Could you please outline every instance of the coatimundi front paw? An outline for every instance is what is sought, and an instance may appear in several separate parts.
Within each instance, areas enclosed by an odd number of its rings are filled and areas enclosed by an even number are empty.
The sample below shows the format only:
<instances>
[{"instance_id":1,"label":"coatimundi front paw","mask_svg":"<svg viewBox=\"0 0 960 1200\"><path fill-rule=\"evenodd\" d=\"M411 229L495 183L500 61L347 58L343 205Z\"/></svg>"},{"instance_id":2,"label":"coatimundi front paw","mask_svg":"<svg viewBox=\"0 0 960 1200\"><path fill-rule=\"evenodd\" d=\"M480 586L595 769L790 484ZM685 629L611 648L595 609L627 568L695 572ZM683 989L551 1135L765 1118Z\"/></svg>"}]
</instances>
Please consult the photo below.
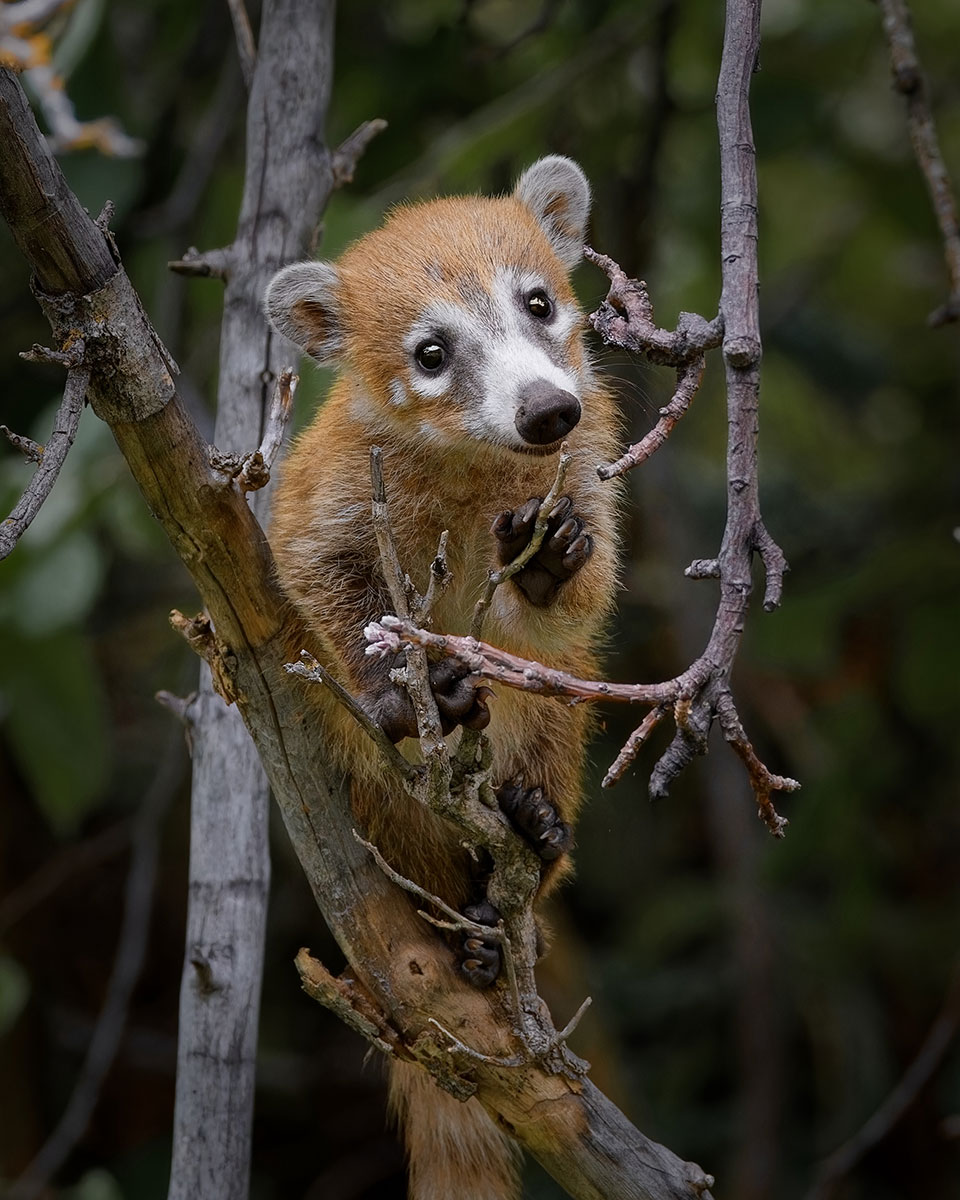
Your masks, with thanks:
<instances>
[{"instance_id":1,"label":"coatimundi front paw","mask_svg":"<svg viewBox=\"0 0 960 1200\"><path fill-rule=\"evenodd\" d=\"M489 725L490 715L486 701L493 694L490 688L478 686L478 680L459 664L448 658L429 665L430 686L437 704L443 733L448 735L458 724L478 731ZM417 737L418 731L414 710L408 694L403 687L388 681L387 687L368 704L372 714L390 740L396 743L407 737Z\"/></svg>"},{"instance_id":2,"label":"coatimundi front paw","mask_svg":"<svg viewBox=\"0 0 960 1200\"><path fill-rule=\"evenodd\" d=\"M500 786L496 793L500 808L545 862L554 861L573 846L573 835L570 826L563 821L555 807L545 798L541 787L525 788L521 779L515 779Z\"/></svg>"},{"instance_id":3,"label":"coatimundi front paw","mask_svg":"<svg viewBox=\"0 0 960 1200\"><path fill-rule=\"evenodd\" d=\"M550 512L545 537L537 553L512 579L533 606L545 607L553 601L561 584L582 568L592 553L593 543L589 534L585 532L582 518L574 512L573 502L569 496L563 496L556 501ZM492 524L492 531L497 541L497 551L500 564L505 565L514 560L530 540L543 498L533 497L516 510L501 513Z\"/></svg>"},{"instance_id":4,"label":"coatimundi front paw","mask_svg":"<svg viewBox=\"0 0 960 1200\"><path fill-rule=\"evenodd\" d=\"M482 988L490 986L500 973L501 957L499 946L496 941L471 932L464 934L457 951L461 973L472 986ZM477 904L464 907L464 916L478 924L495 927L500 919L500 912L486 900Z\"/></svg>"}]
</instances>

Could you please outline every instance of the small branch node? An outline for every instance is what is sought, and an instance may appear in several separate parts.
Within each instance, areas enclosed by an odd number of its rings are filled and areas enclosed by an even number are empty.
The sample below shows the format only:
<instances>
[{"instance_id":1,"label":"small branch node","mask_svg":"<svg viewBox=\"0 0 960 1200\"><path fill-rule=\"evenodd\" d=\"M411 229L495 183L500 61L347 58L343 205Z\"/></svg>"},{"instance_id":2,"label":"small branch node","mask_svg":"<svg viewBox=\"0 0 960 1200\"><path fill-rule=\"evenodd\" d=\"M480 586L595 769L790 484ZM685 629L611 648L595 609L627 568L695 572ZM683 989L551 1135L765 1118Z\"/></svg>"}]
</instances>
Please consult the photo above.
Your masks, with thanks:
<instances>
[{"instance_id":1,"label":"small branch node","mask_svg":"<svg viewBox=\"0 0 960 1200\"><path fill-rule=\"evenodd\" d=\"M214 278L225 282L228 278L232 264L232 248L217 249L201 253L196 247L189 247L181 259L168 261L167 266L171 271L188 277L201 278Z\"/></svg>"},{"instance_id":2,"label":"small branch node","mask_svg":"<svg viewBox=\"0 0 960 1200\"><path fill-rule=\"evenodd\" d=\"M335 189L352 183L357 165L370 142L388 127L387 121L381 118L375 118L364 122L347 137L334 152L331 158L331 166Z\"/></svg>"},{"instance_id":3,"label":"small branch node","mask_svg":"<svg viewBox=\"0 0 960 1200\"><path fill-rule=\"evenodd\" d=\"M168 618L172 628L184 638L189 646L207 665L210 670L214 688L228 706L236 701L237 695L232 676L233 655L218 640L208 614L200 613L190 619L177 609L172 609Z\"/></svg>"},{"instance_id":4,"label":"small branch node","mask_svg":"<svg viewBox=\"0 0 960 1200\"><path fill-rule=\"evenodd\" d=\"M695 580L721 578L721 573L719 559L699 559L691 562L684 572L685 577Z\"/></svg>"},{"instance_id":5,"label":"small branch node","mask_svg":"<svg viewBox=\"0 0 960 1200\"><path fill-rule=\"evenodd\" d=\"M6 425L0 424L0 430L13 447L17 450L30 462L38 464L42 461L44 453L43 445L24 435L20 435L9 429Z\"/></svg>"}]
</instances>

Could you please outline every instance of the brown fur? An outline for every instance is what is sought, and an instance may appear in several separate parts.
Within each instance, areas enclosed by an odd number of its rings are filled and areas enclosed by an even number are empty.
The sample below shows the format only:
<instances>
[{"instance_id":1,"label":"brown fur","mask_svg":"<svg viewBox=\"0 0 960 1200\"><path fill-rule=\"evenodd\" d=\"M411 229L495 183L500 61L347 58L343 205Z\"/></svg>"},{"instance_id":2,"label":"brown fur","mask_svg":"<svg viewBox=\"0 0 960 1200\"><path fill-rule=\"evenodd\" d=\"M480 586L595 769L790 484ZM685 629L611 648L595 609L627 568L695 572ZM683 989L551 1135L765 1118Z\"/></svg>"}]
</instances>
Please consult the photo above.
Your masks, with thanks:
<instances>
[{"instance_id":1,"label":"brown fur","mask_svg":"<svg viewBox=\"0 0 960 1200\"><path fill-rule=\"evenodd\" d=\"M573 301L566 274L532 212L520 200L473 198L441 200L396 210L384 226L350 248L338 263L343 371L316 419L296 443L275 498L271 537L282 583L319 639L319 655L356 694L382 685L384 667L365 657L362 628L392 608L380 568L370 513L369 450L380 444L391 518L403 567L423 589L441 530L450 530L448 553L453 580L434 612L433 628L464 633L496 552L490 526L497 514L547 492L556 473L557 455L514 452L467 436L459 425L459 406L419 396L410 407L390 406L390 381L410 377L402 336L427 303L440 296L456 301L465 288L487 288L496 266L513 264L541 271L559 300ZM567 439L574 457L565 487L594 542L593 555L547 608L534 608L513 583L498 589L483 633L487 641L589 678L596 673L596 646L615 588L614 496L596 475L596 465L615 456L615 421L611 399L594 379L583 391L583 417ZM375 754L352 720L321 694L322 718L335 760L353 777L352 798L358 823L396 869L459 908L482 897L482 882L451 827L385 783ZM474 1100L464 1106L438 1090L420 1068L397 1063L391 1082L392 1105L406 1125L415 1200L501 1200L514 1194L512 1161L504 1140ZM565 821L573 825L580 802L581 773L588 722L587 710L496 687L489 731L497 782L521 773L527 786L540 785ZM578 328L566 348L576 366L585 362ZM543 875L546 891L569 869L563 859ZM424 438L420 423L426 419L443 437ZM408 739L400 749L413 755L417 746ZM330 335L318 327L316 341Z\"/></svg>"}]
</instances>

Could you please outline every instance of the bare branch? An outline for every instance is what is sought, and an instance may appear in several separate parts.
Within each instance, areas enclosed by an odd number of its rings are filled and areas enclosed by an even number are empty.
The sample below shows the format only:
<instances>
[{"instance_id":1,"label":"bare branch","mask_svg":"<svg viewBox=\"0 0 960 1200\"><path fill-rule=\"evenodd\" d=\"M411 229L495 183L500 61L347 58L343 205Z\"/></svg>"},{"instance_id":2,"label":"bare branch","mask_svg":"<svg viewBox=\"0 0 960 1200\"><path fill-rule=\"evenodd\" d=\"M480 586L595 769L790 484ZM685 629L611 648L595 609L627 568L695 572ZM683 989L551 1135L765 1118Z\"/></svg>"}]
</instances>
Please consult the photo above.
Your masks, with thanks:
<instances>
[{"instance_id":1,"label":"bare branch","mask_svg":"<svg viewBox=\"0 0 960 1200\"><path fill-rule=\"evenodd\" d=\"M271 469L281 446L284 434L290 418L299 380L292 367L286 367L277 378L270 410L267 417L266 428L259 448L259 452L267 469Z\"/></svg>"},{"instance_id":2,"label":"bare branch","mask_svg":"<svg viewBox=\"0 0 960 1200\"><path fill-rule=\"evenodd\" d=\"M301 662L287 663L284 667L289 673L326 686L334 698L357 722L377 746L389 767L400 774L404 779L413 780L419 775L419 769L403 757L378 724L372 720L361 704L311 655L306 651L301 651Z\"/></svg>"},{"instance_id":3,"label":"bare branch","mask_svg":"<svg viewBox=\"0 0 960 1200\"><path fill-rule=\"evenodd\" d=\"M640 750L656 727L668 712L667 704L658 704L645 717L639 726L633 731L611 766L608 769L601 783L602 787L609 788L621 779L626 770L635 760Z\"/></svg>"},{"instance_id":4,"label":"bare branch","mask_svg":"<svg viewBox=\"0 0 960 1200\"><path fill-rule=\"evenodd\" d=\"M383 459L382 450L379 446L372 446L370 453L372 496L372 518L381 560L391 600L398 615L409 619L412 598L419 605L422 601L410 577L404 573L400 563L389 515L382 466Z\"/></svg>"},{"instance_id":5,"label":"bare branch","mask_svg":"<svg viewBox=\"0 0 960 1200\"><path fill-rule=\"evenodd\" d=\"M779 791L792 792L800 788L799 782L791 778L774 774L760 761L746 735L731 696L728 692L721 694L716 703L716 713L724 736L746 766L761 818L772 834L778 838L783 837L788 821L777 813L772 801L772 793Z\"/></svg>"},{"instance_id":6,"label":"bare branch","mask_svg":"<svg viewBox=\"0 0 960 1200\"><path fill-rule=\"evenodd\" d=\"M90 368L78 367L68 372L64 393L55 421L54 428L45 447L41 448L37 469L31 481L13 510L0 527L0 560L9 555L20 538L36 516L53 487L76 435L90 378Z\"/></svg>"},{"instance_id":7,"label":"bare branch","mask_svg":"<svg viewBox=\"0 0 960 1200\"><path fill-rule=\"evenodd\" d=\"M257 56L255 40L243 0L227 0L229 10L234 29L239 59L245 84L248 92L252 86Z\"/></svg>"},{"instance_id":8,"label":"bare branch","mask_svg":"<svg viewBox=\"0 0 960 1200\"><path fill-rule=\"evenodd\" d=\"M656 327L653 317L653 308L644 282L629 279L620 267L609 257L585 246L583 255L606 272L611 282L607 298L590 317L591 324L607 344L614 344L644 355L652 363L676 367L677 387L670 402L660 410L658 423L641 441L633 445L614 463L597 466L600 479L609 480L644 462L662 446L680 419L684 416L700 386L705 368L705 352L721 343L724 324L719 316L709 323L695 314L680 312L676 330L672 332Z\"/></svg>"},{"instance_id":9,"label":"bare branch","mask_svg":"<svg viewBox=\"0 0 960 1200\"><path fill-rule=\"evenodd\" d=\"M947 302L928 316L928 324L938 326L960 319L960 226L953 187L943 159L932 111L925 77L917 55L909 9L905 0L877 0L882 16L882 26L889 45L894 86L904 96L907 107L909 132L917 161L927 186L943 241L950 290Z\"/></svg>"},{"instance_id":10,"label":"bare branch","mask_svg":"<svg viewBox=\"0 0 960 1200\"><path fill-rule=\"evenodd\" d=\"M364 122L347 137L333 153L331 163L335 188L340 188L352 182L357 164L371 141L388 127L387 121L381 118L375 118Z\"/></svg>"},{"instance_id":11,"label":"bare branch","mask_svg":"<svg viewBox=\"0 0 960 1200\"><path fill-rule=\"evenodd\" d=\"M224 281L228 281L233 261L233 247L208 251L202 253L195 247L190 247L180 260L169 261L167 265L171 271L188 277L205 278L215 278Z\"/></svg>"},{"instance_id":12,"label":"bare branch","mask_svg":"<svg viewBox=\"0 0 960 1200\"><path fill-rule=\"evenodd\" d=\"M562 492L571 458L565 442L561 444L555 479L538 510L530 540L512 561L498 570L490 572L483 592L475 607L470 632L472 638L479 639L486 614L497 588L522 570L539 550L545 538L551 511Z\"/></svg>"},{"instance_id":13,"label":"bare branch","mask_svg":"<svg viewBox=\"0 0 960 1200\"><path fill-rule=\"evenodd\" d=\"M652 705L675 700L680 683L674 680L659 684L622 684L582 680L567 673L520 657L469 636L441 634L419 628L410 622L388 614L365 628L364 635L368 643L367 654L383 656L397 652L404 643L419 646L457 660L472 673L512 688L550 697L568 699L576 702L609 700Z\"/></svg>"},{"instance_id":14,"label":"bare branch","mask_svg":"<svg viewBox=\"0 0 960 1200\"><path fill-rule=\"evenodd\" d=\"M266 426L260 446L257 450L249 453L224 453L211 446L208 460L212 468L223 477L224 485L234 484L244 493L261 490L270 482L271 468L281 446L285 430L292 411L292 404L299 378L291 368L286 368L278 375L270 411L266 419Z\"/></svg>"},{"instance_id":15,"label":"bare branch","mask_svg":"<svg viewBox=\"0 0 960 1200\"><path fill-rule=\"evenodd\" d=\"M305 949L300 949L295 962L305 992L335 1014L348 1025L385 1054L393 1054L398 1036L395 1030L389 1028L369 996L356 980L334 976Z\"/></svg>"},{"instance_id":16,"label":"bare branch","mask_svg":"<svg viewBox=\"0 0 960 1200\"><path fill-rule=\"evenodd\" d=\"M388 864L376 846L364 839L354 829L353 834L356 839L372 856L378 867L390 881L422 902L436 908L448 917L450 923L444 926L452 931L466 931L493 938L498 941L502 940L502 931L494 927L483 925L471 920L413 881L403 876Z\"/></svg>"},{"instance_id":17,"label":"bare branch","mask_svg":"<svg viewBox=\"0 0 960 1200\"><path fill-rule=\"evenodd\" d=\"M39 464L42 460L44 452L43 445L24 435L20 435L11 430L5 424L0 424L0 430L14 448L20 452L30 463Z\"/></svg>"}]
</instances>

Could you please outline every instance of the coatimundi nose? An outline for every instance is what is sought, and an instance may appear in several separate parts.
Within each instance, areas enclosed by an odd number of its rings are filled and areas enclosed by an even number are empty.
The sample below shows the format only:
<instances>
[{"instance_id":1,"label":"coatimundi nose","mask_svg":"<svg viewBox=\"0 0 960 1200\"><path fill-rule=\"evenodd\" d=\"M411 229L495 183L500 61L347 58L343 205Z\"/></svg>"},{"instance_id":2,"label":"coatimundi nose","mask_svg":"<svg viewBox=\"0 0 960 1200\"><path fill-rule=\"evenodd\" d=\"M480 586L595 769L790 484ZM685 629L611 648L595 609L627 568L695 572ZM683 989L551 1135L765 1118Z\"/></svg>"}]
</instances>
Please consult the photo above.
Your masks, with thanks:
<instances>
[{"instance_id":1,"label":"coatimundi nose","mask_svg":"<svg viewBox=\"0 0 960 1200\"><path fill-rule=\"evenodd\" d=\"M528 443L535 445L548 445L566 436L579 422L581 414L581 405L574 395L544 380L536 380L521 388L519 394L520 404L515 417L515 425L521 437Z\"/></svg>"}]
</instances>

